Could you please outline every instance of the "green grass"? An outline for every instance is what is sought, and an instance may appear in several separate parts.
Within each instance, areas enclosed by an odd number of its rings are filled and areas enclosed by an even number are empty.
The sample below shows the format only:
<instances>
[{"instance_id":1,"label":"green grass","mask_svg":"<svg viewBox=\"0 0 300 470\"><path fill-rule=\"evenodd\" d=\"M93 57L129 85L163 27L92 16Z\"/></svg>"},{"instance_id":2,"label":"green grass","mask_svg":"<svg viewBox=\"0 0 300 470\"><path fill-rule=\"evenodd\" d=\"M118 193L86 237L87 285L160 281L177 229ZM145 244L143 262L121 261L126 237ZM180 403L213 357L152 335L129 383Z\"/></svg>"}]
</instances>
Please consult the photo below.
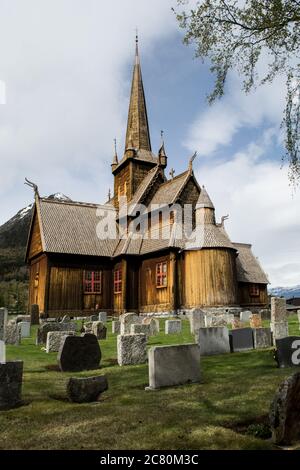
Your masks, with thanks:
<instances>
[{"instance_id":1,"label":"green grass","mask_svg":"<svg viewBox=\"0 0 300 470\"><path fill-rule=\"evenodd\" d=\"M257 438L246 432L237 432L246 422L248 426L267 416L271 400L280 382L294 371L290 369L277 370L270 350L255 351L202 358L203 383L163 389L159 391L145 391L148 381L148 365L120 367L116 364L116 336L111 334L111 326L109 322L109 335L107 341L101 341L102 358L101 369L77 374L60 373L56 368L56 353L47 354L34 344L35 328L32 329L32 337L23 341L20 347L7 346L8 359L22 359L24 363L23 399L28 404L17 409L0 412L0 449L195 449L273 449L270 441ZM100 402L89 404L72 404L67 401L65 391L66 380L71 376L86 376L104 373L108 378L109 390L103 394ZM192 342L194 338L190 335L188 321L183 321L183 334L166 336L162 332L149 340L150 345L174 344ZM290 334L299 334L297 316L290 318ZM161 331L165 322L161 321Z\"/></svg>"}]
</instances>

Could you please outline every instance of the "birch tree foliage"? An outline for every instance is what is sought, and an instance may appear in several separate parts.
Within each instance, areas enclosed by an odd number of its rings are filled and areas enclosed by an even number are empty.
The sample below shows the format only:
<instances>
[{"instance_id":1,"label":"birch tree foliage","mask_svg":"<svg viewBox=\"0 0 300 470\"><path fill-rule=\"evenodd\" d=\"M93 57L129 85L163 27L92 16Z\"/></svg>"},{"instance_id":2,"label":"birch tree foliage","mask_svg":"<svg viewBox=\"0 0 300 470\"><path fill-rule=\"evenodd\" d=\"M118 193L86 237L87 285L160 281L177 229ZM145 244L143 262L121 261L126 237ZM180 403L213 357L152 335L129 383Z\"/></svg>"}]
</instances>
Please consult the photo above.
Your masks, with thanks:
<instances>
[{"instance_id":1,"label":"birch tree foliage","mask_svg":"<svg viewBox=\"0 0 300 470\"><path fill-rule=\"evenodd\" d=\"M185 31L184 43L195 45L197 57L210 60L212 72L215 76L214 88L208 98L209 103L213 103L217 99L222 97L229 71L236 70L242 78L242 88L247 93L256 87L272 81L279 75L285 76L287 88L285 106L282 122L284 132L285 156L289 163L289 173L292 184L299 184L300 178L300 6L300 0L203 0L191 5L189 0L177 0L178 6L175 12L180 25ZM263 53L268 60L266 72L262 77L258 72L258 63Z\"/></svg>"}]
</instances>

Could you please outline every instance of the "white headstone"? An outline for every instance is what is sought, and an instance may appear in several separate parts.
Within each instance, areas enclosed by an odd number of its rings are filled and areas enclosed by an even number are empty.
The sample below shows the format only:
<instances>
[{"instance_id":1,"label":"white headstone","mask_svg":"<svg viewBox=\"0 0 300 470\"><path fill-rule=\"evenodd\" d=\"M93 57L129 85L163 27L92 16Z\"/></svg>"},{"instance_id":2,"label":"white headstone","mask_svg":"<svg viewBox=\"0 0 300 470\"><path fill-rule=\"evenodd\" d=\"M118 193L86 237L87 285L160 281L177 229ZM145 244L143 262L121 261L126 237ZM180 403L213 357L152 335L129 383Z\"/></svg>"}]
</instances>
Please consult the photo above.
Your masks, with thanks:
<instances>
[{"instance_id":1,"label":"white headstone","mask_svg":"<svg viewBox=\"0 0 300 470\"><path fill-rule=\"evenodd\" d=\"M19 326L21 330L21 338L26 338L30 337L30 328L31 324L28 322L19 322Z\"/></svg>"},{"instance_id":2,"label":"white headstone","mask_svg":"<svg viewBox=\"0 0 300 470\"><path fill-rule=\"evenodd\" d=\"M181 333L182 325L182 324L181 320L166 320L165 325L165 334L177 334Z\"/></svg>"},{"instance_id":3,"label":"white headstone","mask_svg":"<svg viewBox=\"0 0 300 470\"><path fill-rule=\"evenodd\" d=\"M99 312L99 321L101 322L105 322L103 323L107 322L107 313L105 312Z\"/></svg>"},{"instance_id":4,"label":"white headstone","mask_svg":"<svg viewBox=\"0 0 300 470\"><path fill-rule=\"evenodd\" d=\"M0 308L0 340L5 341L5 330L7 323L7 318L8 312L6 308Z\"/></svg>"},{"instance_id":5,"label":"white headstone","mask_svg":"<svg viewBox=\"0 0 300 470\"><path fill-rule=\"evenodd\" d=\"M122 335L126 334L130 334L131 330L131 325L134 324L140 323L141 321L140 317L135 313L126 313L120 316L121 327L120 325L120 334Z\"/></svg>"},{"instance_id":6,"label":"white headstone","mask_svg":"<svg viewBox=\"0 0 300 470\"><path fill-rule=\"evenodd\" d=\"M6 346L4 341L2 340L0 340L0 363L6 363Z\"/></svg>"},{"instance_id":7,"label":"white headstone","mask_svg":"<svg viewBox=\"0 0 300 470\"><path fill-rule=\"evenodd\" d=\"M252 312L250 311L242 311L240 314L240 321L244 323L249 323L250 321L251 315L252 317Z\"/></svg>"}]
</instances>

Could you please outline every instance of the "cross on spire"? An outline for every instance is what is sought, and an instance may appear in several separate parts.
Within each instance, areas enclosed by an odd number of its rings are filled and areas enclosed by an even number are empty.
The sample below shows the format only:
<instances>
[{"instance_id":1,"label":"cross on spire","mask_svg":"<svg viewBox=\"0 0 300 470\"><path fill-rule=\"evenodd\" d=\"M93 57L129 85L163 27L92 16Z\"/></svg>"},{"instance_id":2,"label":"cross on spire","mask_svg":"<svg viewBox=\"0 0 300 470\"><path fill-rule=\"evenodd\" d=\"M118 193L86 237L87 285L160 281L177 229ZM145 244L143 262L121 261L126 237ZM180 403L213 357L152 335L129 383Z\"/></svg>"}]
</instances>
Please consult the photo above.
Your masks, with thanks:
<instances>
[{"instance_id":1,"label":"cross on spire","mask_svg":"<svg viewBox=\"0 0 300 470\"><path fill-rule=\"evenodd\" d=\"M169 175L170 175L172 179L174 179L175 171L172 167L169 173Z\"/></svg>"}]
</instances>

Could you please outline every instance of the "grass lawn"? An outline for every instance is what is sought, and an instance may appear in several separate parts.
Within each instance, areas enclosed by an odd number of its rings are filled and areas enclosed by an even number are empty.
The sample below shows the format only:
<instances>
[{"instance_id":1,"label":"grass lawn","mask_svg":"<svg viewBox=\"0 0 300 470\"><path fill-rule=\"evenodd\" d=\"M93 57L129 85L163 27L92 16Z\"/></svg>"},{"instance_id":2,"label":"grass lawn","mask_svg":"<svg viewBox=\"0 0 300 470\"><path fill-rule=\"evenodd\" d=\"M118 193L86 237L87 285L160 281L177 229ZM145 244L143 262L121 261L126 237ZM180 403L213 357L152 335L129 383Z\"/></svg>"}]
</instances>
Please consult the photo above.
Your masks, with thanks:
<instances>
[{"instance_id":1,"label":"grass lawn","mask_svg":"<svg viewBox=\"0 0 300 470\"><path fill-rule=\"evenodd\" d=\"M111 334L111 323L107 323L109 330L108 340L101 341L102 359L99 371L67 374L59 372L56 367L56 353L47 354L35 344L35 328L32 328L32 337L23 341L20 347L7 346L7 360L22 359L24 364L23 398L27 405L13 410L0 412L0 449L159 449L273 449L271 442L240 432L253 422L260 422L268 413L270 402L280 382L293 373L292 369L277 369L270 349L202 358L203 383L170 388L157 391L144 391L148 381L148 365L119 367L116 362L116 336ZM101 401L90 404L72 404L67 401L65 391L66 380L71 376L107 375L110 389L102 395ZM149 345L173 344L193 342L194 338L190 335L188 321L183 321L183 334L166 336L162 333L150 339ZM290 318L290 334L299 335L298 317L294 316ZM160 320L162 332L164 321Z\"/></svg>"}]
</instances>

